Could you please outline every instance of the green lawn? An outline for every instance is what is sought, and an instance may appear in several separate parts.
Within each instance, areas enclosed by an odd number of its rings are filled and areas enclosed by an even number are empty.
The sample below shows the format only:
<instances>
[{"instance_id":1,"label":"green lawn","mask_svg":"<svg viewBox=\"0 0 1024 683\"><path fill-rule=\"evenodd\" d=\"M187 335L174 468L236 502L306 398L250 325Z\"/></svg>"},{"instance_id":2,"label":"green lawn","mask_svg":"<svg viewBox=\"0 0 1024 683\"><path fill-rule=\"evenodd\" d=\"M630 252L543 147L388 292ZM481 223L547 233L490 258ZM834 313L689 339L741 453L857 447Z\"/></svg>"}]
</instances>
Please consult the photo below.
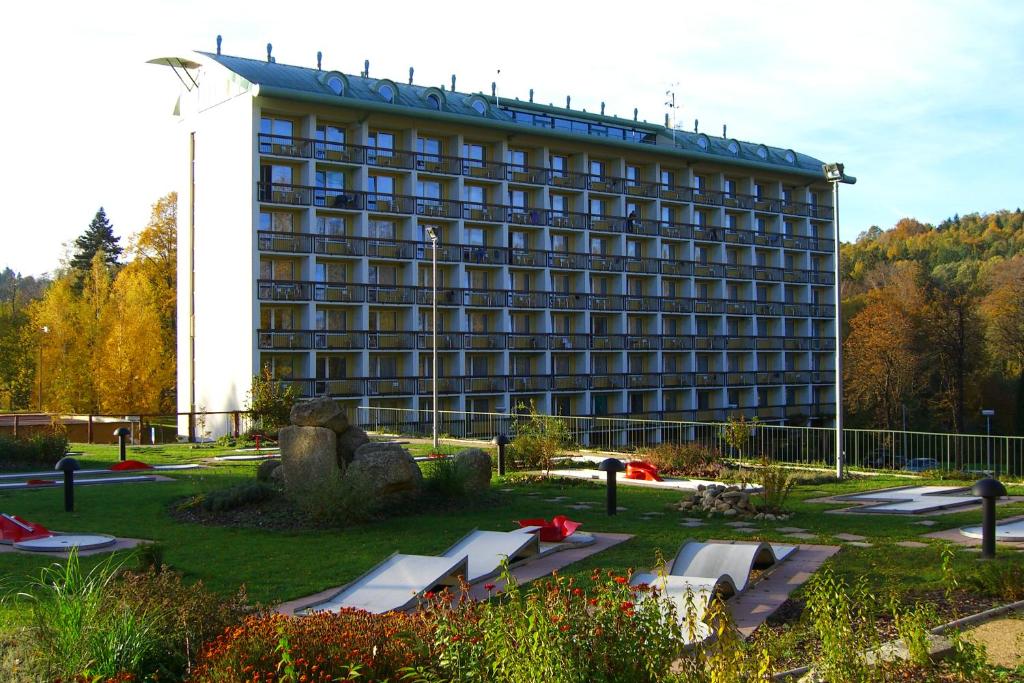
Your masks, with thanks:
<instances>
[{"instance_id":1,"label":"green lawn","mask_svg":"<svg viewBox=\"0 0 1024 683\"><path fill-rule=\"evenodd\" d=\"M619 503L629 509L612 518L603 514L604 487L590 483L561 483L519 484L496 481L494 504L456 513L435 512L398 518L341 530L288 532L208 527L174 521L166 510L175 499L252 480L256 463L219 463L205 469L171 474L175 482L82 487L76 491L76 513L63 513L61 489L0 492L0 509L63 531L90 531L160 541L168 564L217 591L231 592L244 583L252 600L267 604L298 597L345 583L395 551L417 554L438 553L473 528L509 529L513 519L567 513L584 523L583 530L635 533L635 538L566 570L584 578L594 566L621 570L652 565L658 552L670 557L686 538L792 541L774 529L791 526L808 529L820 543L838 543L830 535L843 532L865 535L875 548L845 547L833 562L840 574L850 579L862 576L888 590L934 587L939 583L939 543L925 549L907 549L893 545L896 541L914 539L927 532L980 521L980 510L932 516L939 523L930 529L914 524L921 517L828 515L821 513L832 506L803 502L810 498L913 483L946 483L890 477L861 478L839 484L798 485L790 501L795 515L785 521L760 523L755 534L740 534L716 517L700 528L688 529L679 526L680 514L665 507L681 499L681 493L619 486ZM156 464L195 461L232 450L181 446L133 447L128 456ZM54 560L50 557L9 553L0 555L0 576L6 577L6 589L18 588ZM86 467L116 461L116 446L76 446ZM591 511L574 511L545 499L563 495L574 501L587 501L597 504ZM976 553L959 553L958 564L964 570L979 563ZM1006 551L1000 561L1016 563L1024 572L1024 553ZM1024 504L999 506L999 516L1024 513ZM665 512L662 516L642 520L643 512ZM1010 492L1024 496L1024 486L1014 486ZM413 449L417 454L430 448L416 443Z\"/></svg>"}]
</instances>

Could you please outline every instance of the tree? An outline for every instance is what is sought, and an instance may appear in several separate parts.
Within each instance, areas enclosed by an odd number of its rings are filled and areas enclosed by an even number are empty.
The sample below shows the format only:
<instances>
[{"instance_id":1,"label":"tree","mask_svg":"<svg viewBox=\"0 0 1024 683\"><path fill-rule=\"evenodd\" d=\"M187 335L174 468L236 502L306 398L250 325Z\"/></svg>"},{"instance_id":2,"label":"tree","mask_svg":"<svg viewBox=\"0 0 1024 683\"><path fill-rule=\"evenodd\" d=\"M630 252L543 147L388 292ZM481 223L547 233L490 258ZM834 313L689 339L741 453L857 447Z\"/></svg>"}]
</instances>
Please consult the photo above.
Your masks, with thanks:
<instances>
[{"instance_id":1,"label":"tree","mask_svg":"<svg viewBox=\"0 0 1024 683\"><path fill-rule=\"evenodd\" d=\"M91 268L95 255L102 251L105 255L105 260L108 266L115 266L118 262L118 258L123 251L119 244L119 238L113 234L113 227L106 216L104 208L100 207L84 233L75 239L75 251L70 264L72 268L82 274L87 273Z\"/></svg>"},{"instance_id":2,"label":"tree","mask_svg":"<svg viewBox=\"0 0 1024 683\"><path fill-rule=\"evenodd\" d=\"M252 420L264 434L276 436L280 429L288 425L292 407L298 398L298 391L294 385L286 385L274 376L269 366L264 366L260 374L253 376L246 404L246 408Z\"/></svg>"},{"instance_id":3,"label":"tree","mask_svg":"<svg viewBox=\"0 0 1024 683\"><path fill-rule=\"evenodd\" d=\"M1018 255L992 274L989 280L990 290L981 302L980 311L985 323L986 338L992 359L1001 365L1004 373L1015 378L1017 383L1017 403L1016 430L1017 434L1024 434L1024 256Z\"/></svg>"}]
</instances>

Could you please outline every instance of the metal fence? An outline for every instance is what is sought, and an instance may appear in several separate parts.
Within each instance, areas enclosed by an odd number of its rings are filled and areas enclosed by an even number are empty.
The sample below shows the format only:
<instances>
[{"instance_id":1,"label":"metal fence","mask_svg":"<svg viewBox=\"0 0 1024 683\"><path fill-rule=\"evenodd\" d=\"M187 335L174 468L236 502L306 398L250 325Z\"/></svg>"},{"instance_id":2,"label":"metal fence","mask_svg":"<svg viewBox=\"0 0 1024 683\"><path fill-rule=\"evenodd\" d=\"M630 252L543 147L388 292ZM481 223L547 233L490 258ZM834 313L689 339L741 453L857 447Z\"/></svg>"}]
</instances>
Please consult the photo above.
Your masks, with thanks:
<instances>
[{"instance_id":1,"label":"metal fence","mask_svg":"<svg viewBox=\"0 0 1024 683\"><path fill-rule=\"evenodd\" d=\"M725 437L726 423L692 422L609 416L558 416L582 447L615 451L630 452L664 443L699 443L738 459L758 459L762 457L787 464L835 467L835 431L829 427L801 427L757 423L746 446L738 450L731 447ZM843 433L845 464L851 468L914 471L933 470L992 471L1019 477L1024 471L1024 437L919 432L890 430L845 429ZM438 415L439 433L449 438L490 439L499 433L514 437L517 423L525 415L439 410ZM427 410L360 406L357 423L369 431L415 436L429 436L432 432L432 412Z\"/></svg>"},{"instance_id":2,"label":"metal fence","mask_svg":"<svg viewBox=\"0 0 1024 683\"><path fill-rule=\"evenodd\" d=\"M70 441L77 443L117 443L114 430L125 427L131 431L131 445L145 445L168 444L183 441L207 441L222 435L237 435L246 433L256 426L246 411L201 411L165 414L68 414L46 413L0 413L0 435L27 438L37 434L50 433L56 430L63 431Z\"/></svg>"}]
</instances>

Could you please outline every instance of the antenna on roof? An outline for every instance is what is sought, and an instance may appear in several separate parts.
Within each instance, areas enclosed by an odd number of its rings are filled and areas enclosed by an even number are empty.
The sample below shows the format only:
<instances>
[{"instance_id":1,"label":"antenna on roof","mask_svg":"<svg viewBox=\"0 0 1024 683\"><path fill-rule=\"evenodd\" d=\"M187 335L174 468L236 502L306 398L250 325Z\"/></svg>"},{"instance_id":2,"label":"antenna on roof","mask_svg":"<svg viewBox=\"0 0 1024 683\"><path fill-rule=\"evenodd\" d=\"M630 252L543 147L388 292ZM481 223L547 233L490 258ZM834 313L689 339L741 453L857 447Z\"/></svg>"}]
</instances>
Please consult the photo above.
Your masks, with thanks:
<instances>
[{"instance_id":1,"label":"antenna on roof","mask_svg":"<svg viewBox=\"0 0 1024 683\"><path fill-rule=\"evenodd\" d=\"M676 141L676 112L679 107L676 102L676 98L675 87L678 86L678 81L670 84L669 89L665 91L666 99L665 104L668 109L665 120L665 127L670 127L672 131L672 135L673 145Z\"/></svg>"},{"instance_id":2,"label":"antenna on roof","mask_svg":"<svg viewBox=\"0 0 1024 683\"><path fill-rule=\"evenodd\" d=\"M699 129L699 120L695 118L694 123L694 133L698 133Z\"/></svg>"},{"instance_id":3,"label":"antenna on roof","mask_svg":"<svg viewBox=\"0 0 1024 683\"><path fill-rule=\"evenodd\" d=\"M600 104L600 114L603 115L605 114L605 102L602 101Z\"/></svg>"},{"instance_id":4,"label":"antenna on roof","mask_svg":"<svg viewBox=\"0 0 1024 683\"><path fill-rule=\"evenodd\" d=\"M317 70L319 71L321 70L322 62L322 51L318 51L316 56L317 58Z\"/></svg>"},{"instance_id":5,"label":"antenna on roof","mask_svg":"<svg viewBox=\"0 0 1024 683\"><path fill-rule=\"evenodd\" d=\"M496 72L496 80L492 84L492 94L495 98L495 103L496 107L500 105L500 100L497 94L497 81L500 80L501 70L499 67Z\"/></svg>"},{"instance_id":6,"label":"antenna on roof","mask_svg":"<svg viewBox=\"0 0 1024 683\"><path fill-rule=\"evenodd\" d=\"M456 75L452 73L451 80L451 91L454 93L456 90Z\"/></svg>"},{"instance_id":7,"label":"antenna on roof","mask_svg":"<svg viewBox=\"0 0 1024 683\"><path fill-rule=\"evenodd\" d=\"M634 108L634 121L637 121L638 119L638 108Z\"/></svg>"},{"instance_id":8,"label":"antenna on roof","mask_svg":"<svg viewBox=\"0 0 1024 683\"><path fill-rule=\"evenodd\" d=\"M727 128L726 124L723 124L723 129L722 135L723 139L727 137Z\"/></svg>"},{"instance_id":9,"label":"antenna on roof","mask_svg":"<svg viewBox=\"0 0 1024 683\"><path fill-rule=\"evenodd\" d=\"M411 86L413 83L414 69L411 65L409 68L409 80L408 82Z\"/></svg>"},{"instance_id":10,"label":"antenna on roof","mask_svg":"<svg viewBox=\"0 0 1024 683\"><path fill-rule=\"evenodd\" d=\"M534 89L530 87L529 94L529 101L532 103L534 100Z\"/></svg>"},{"instance_id":11,"label":"antenna on roof","mask_svg":"<svg viewBox=\"0 0 1024 683\"><path fill-rule=\"evenodd\" d=\"M219 33L216 37L216 54L220 56L221 52L222 37Z\"/></svg>"},{"instance_id":12,"label":"antenna on roof","mask_svg":"<svg viewBox=\"0 0 1024 683\"><path fill-rule=\"evenodd\" d=\"M367 78L368 78L369 70L369 60L367 59L365 60L364 61L364 69L363 76Z\"/></svg>"},{"instance_id":13,"label":"antenna on roof","mask_svg":"<svg viewBox=\"0 0 1024 683\"><path fill-rule=\"evenodd\" d=\"M273 60L272 55L271 56L272 50L272 44L268 42L266 47L267 51L267 62L272 64Z\"/></svg>"},{"instance_id":14,"label":"antenna on roof","mask_svg":"<svg viewBox=\"0 0 1024 683\"><path fill-rule=\"evenodd\" d=\"M566 97L566 109L570 109L571 107L571 98L568 94Z\"/></svg>"}]
</instances>

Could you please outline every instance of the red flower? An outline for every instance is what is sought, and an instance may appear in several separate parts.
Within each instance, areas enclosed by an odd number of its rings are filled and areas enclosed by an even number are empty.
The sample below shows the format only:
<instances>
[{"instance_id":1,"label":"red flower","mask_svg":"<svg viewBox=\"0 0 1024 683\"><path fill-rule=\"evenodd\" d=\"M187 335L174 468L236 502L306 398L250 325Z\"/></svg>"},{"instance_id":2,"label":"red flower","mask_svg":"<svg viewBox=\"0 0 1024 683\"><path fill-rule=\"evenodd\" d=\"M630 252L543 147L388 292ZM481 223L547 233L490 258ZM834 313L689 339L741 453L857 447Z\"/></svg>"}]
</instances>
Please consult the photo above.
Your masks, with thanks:
<instances>
[{"instance_id":1,"label":"red flower","mask_svg":"<svg viewBox=\"0 0 1024 683\"><path fill-rule=\"evenodd\" d=\"M423 594L424 599L429 600L433 599L435 597L435 593L431 591L428 591Z\"/></svg>"},{"instance_id":2,"label":"red flower","mask_svg":"<svg viewBox=\"0 0 1024 683\"><path fill-rule=\"evenodd\" d=\"M629 601L623 601L620 607L622 611L626 612L632 609L635 604Z\"/></svg>"},{"instance_id":3,"label":"red flower","mask_svg":"<svg viewBox=\"0 0 1024 683\"><path fill-rule=\"evenodd\" d=\"M591 598L587 601L591 606L595 606L598 604L598 600L595 598Z\"/></svg>"},{"instance_id":4,"label":"red flower","mask_svg":"<svg viewBox=\"0 0 1024 683\"><path fill-rule=\"evenodd\" d=\"M625 584L629 581L626 577L620 576L619 577L615 577L615 582L621 585Z\"/></svg>"},{"instance_id":5,"label":"red flower","mask_svg":"<svg viewBox=\"0 0 1024 683\"><path fill-rule=\"evenodd\" d=\"M488 592L492 591L496 586L494 583L488 583L484 584L484 589Z\"/></svg>"},{"instance_id":6,"label":"red flower","mask_svg":"<svg viewBox=\"0 0 1024 683\"><path fill-rule=\"evenodd\" d=\"M583 595L583 590L579 588L575 588L571 591L573 595L578 597Z\"/></svg>"}]
</instances>

